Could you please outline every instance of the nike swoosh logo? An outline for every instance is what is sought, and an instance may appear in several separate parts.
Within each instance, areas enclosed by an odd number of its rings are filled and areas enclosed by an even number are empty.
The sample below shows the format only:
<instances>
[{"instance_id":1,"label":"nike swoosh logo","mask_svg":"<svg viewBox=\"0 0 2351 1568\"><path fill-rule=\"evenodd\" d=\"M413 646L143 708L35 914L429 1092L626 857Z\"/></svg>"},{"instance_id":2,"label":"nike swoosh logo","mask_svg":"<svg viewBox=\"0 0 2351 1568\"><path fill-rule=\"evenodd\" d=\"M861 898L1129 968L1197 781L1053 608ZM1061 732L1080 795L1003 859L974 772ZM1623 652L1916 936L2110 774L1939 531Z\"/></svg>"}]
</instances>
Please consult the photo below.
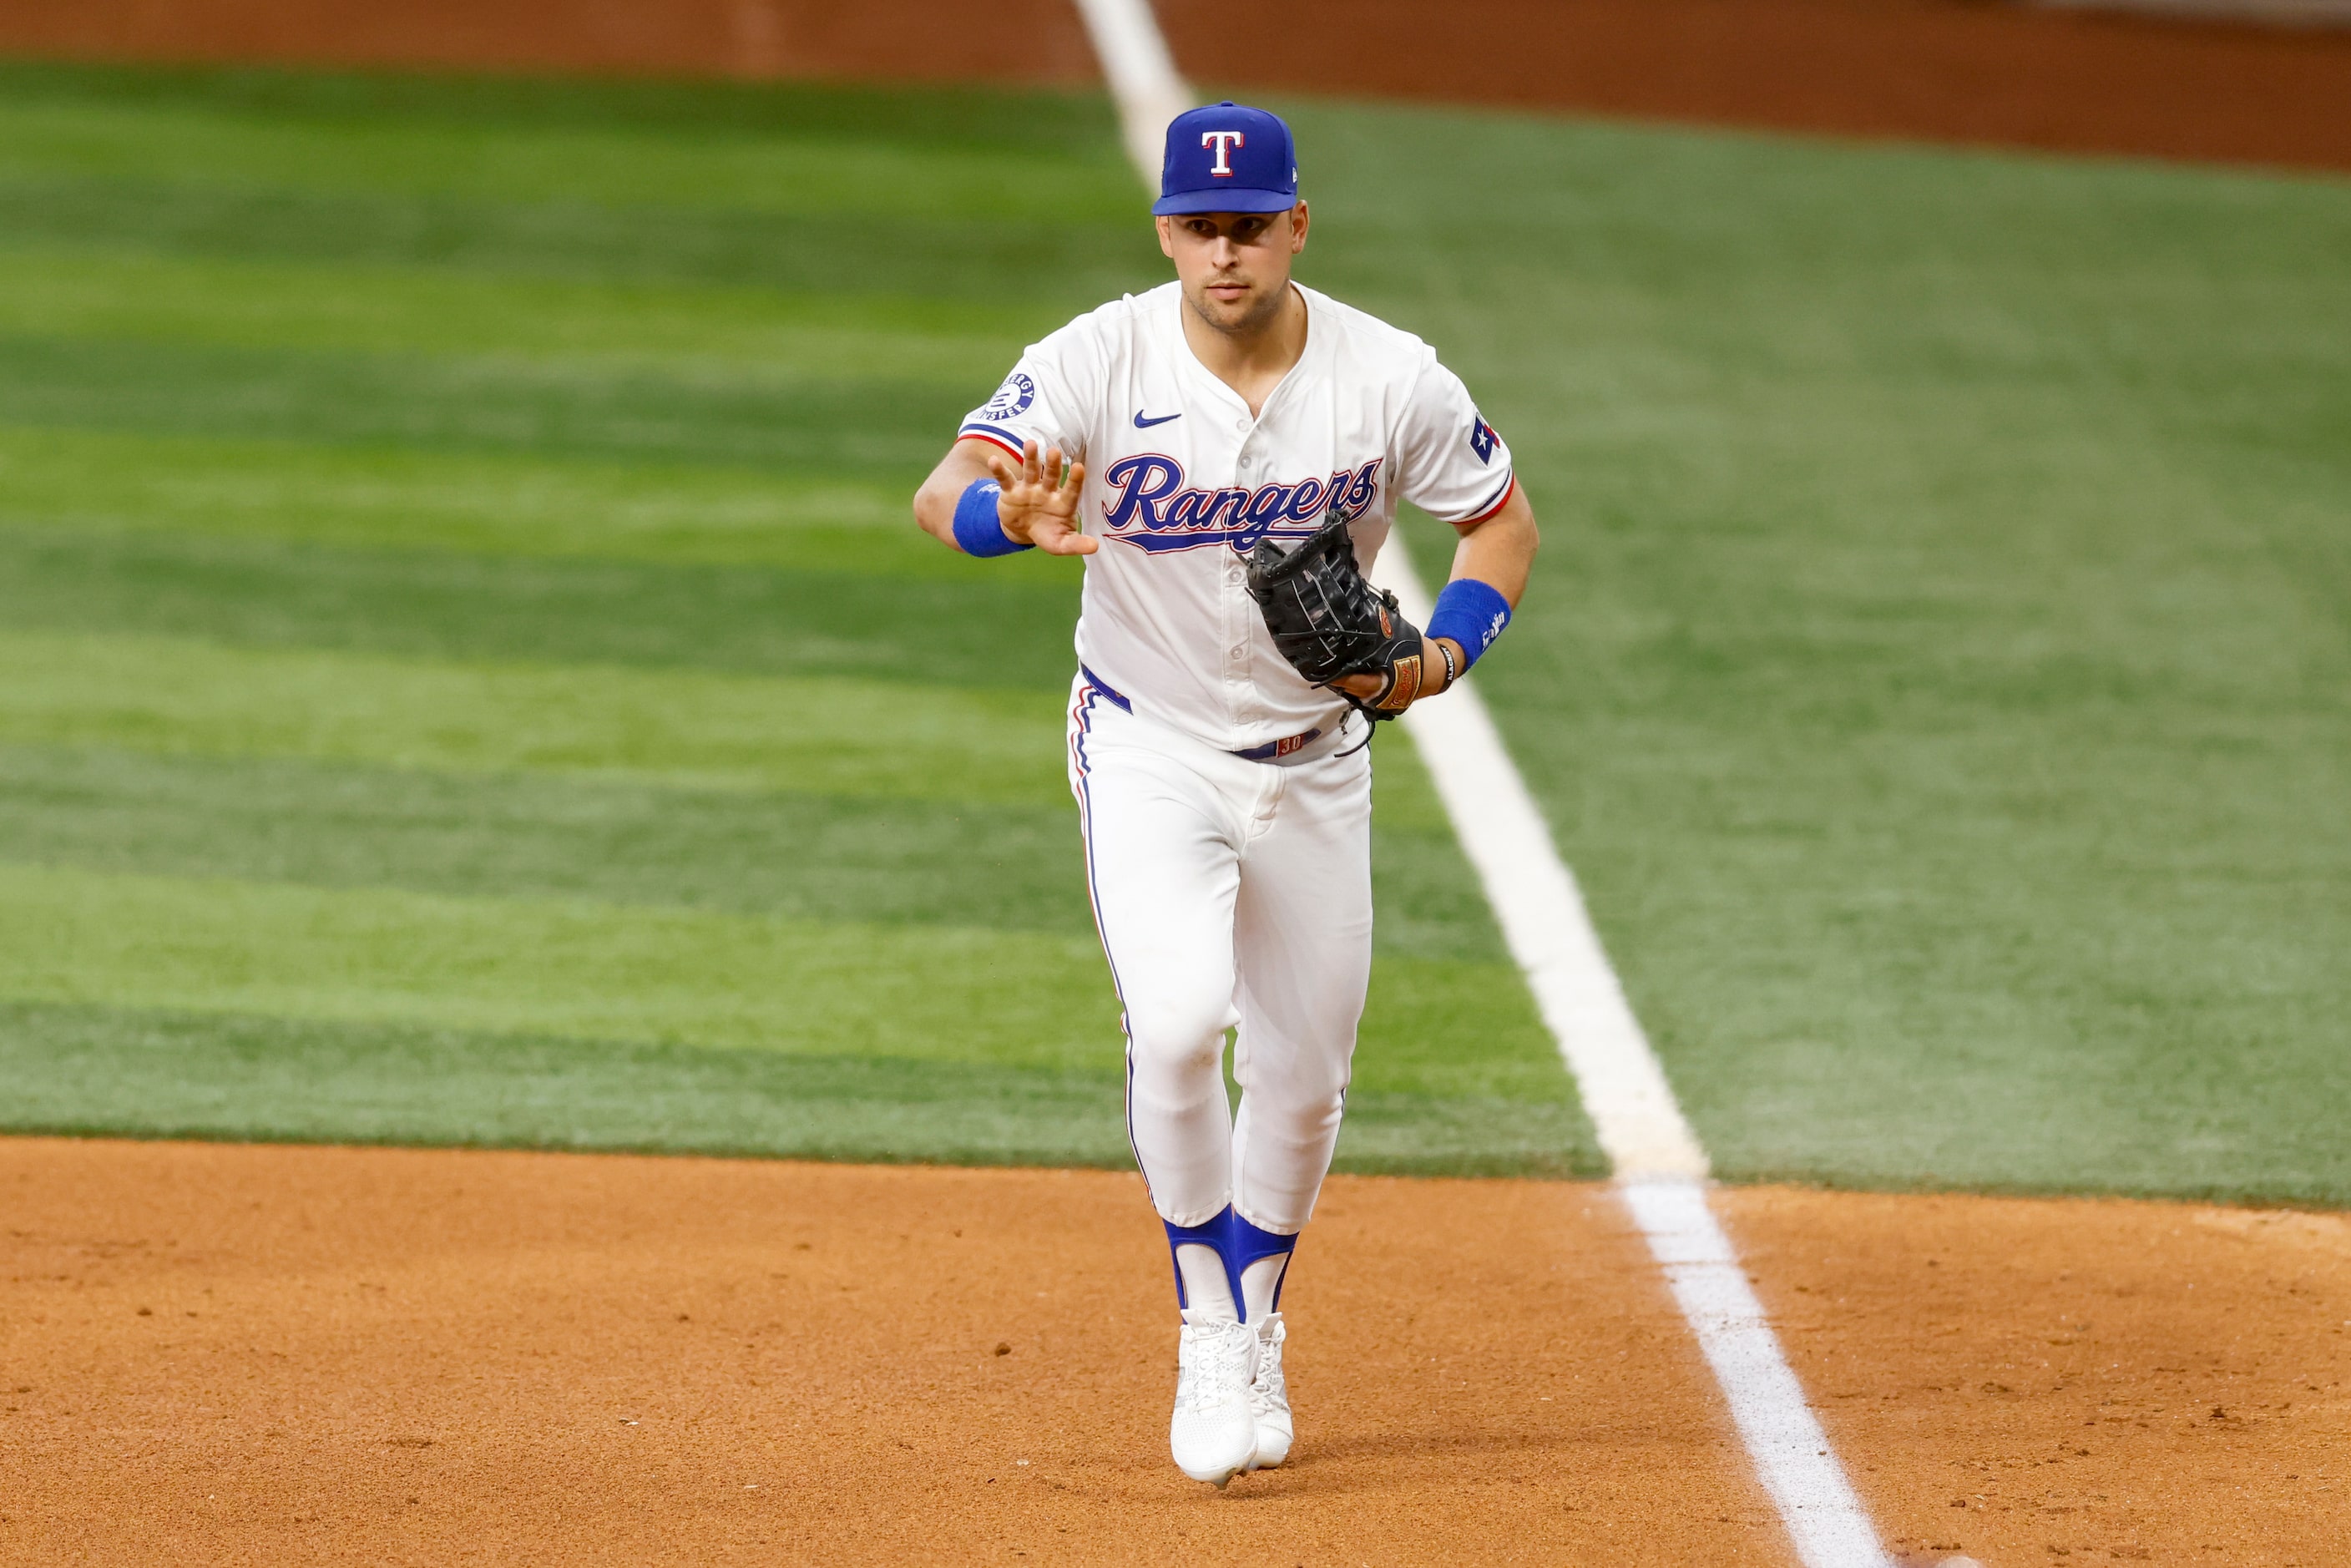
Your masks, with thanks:
<instances>
[{"instance_id":1,"label":"nike swoosh logo","mask_svg":"<svg viewBox=\"0 0 2351 1568\"><path fill-rule=\"evenodd\" d=\"M1142 411L1138 411L1134 416L1134 423L1135 427L1139 429L1149 428L1182 417L1181 413L1147 419Z\"/></svg>"}]
</instances>

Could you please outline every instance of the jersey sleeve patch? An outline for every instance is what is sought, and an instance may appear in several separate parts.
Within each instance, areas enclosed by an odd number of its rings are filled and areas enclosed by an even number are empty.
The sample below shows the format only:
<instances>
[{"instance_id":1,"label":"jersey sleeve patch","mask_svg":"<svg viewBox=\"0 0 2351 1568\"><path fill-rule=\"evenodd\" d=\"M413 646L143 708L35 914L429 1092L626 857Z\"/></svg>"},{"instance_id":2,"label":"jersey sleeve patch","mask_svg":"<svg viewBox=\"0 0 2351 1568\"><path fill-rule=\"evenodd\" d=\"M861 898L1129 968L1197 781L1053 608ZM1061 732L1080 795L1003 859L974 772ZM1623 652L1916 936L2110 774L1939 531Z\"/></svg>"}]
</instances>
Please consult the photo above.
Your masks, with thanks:
<instances>
[{"instance_id":1,"label":"jersey sleeve patch","mask_svg":"<svg viewBox=\"0 0 2351 1568\"><path fill-rule=\"evenodd\" d=\"M1499 438L1493 427L1474 410L1468 434L1469 446L1481 465L1489 465Z\"/></svg>"},{"instance_id":2,"label":"jersey sleeve patch","mask_svg":"<svg viewBox=\"0 0 2351 1568\"><path fill-rule=\"evenodd\" d=\"M1026 442L1034 441L1041 451L1057 448L1073 458L1083 458L1093 422L1088 410L1100 397L1086 388L1102 378L1086 363L1071 364L1070 344L1050 339L1026 350L987 400L964 415L957 435L991 441L1017 457Z\"/></svg>"},{"instance_id":3,"label":"jersey sleeve patch","mask_svg":"<svg viewBox=\"0 0 2351 1568\"><path fill-rule=\"evenodd\" d=\"M1034 381L1025 372L1015 371L999 387L992 397L972 417L977 420L994 423L1009 420L1027 411L1034 402L1036 390Z\"/></svg>"},{"instance_id":4,"label":"jersey sleeve patch","mask_svg":"<svg viewBox=\"0 0 2351 1568\"><path fill-rule=\"evenodd\" d=\"M1396 424L1393 441L1397 461L1392 473L1400 497L1456 526L1482 519L1507 499L1513 465L1510 446L1480 412L1461 380L1424 350L1424 361Z\"/></svg>"}]
</instances>

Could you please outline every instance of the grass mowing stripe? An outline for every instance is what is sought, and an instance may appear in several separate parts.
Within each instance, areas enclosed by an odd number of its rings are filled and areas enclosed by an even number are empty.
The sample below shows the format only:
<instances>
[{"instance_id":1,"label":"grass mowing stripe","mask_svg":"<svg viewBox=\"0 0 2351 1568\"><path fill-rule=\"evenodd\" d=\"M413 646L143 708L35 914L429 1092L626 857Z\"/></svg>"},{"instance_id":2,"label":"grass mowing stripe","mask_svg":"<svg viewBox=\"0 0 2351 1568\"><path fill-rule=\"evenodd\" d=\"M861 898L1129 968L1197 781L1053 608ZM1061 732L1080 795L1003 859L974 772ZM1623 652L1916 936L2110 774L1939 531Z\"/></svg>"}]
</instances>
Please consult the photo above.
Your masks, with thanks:
<instances>
[{"instance_id":1,"label":"grass mowing stripe","mask_svg":"<svg viewBox=\"0 0 2351 1568\"><path fill-rule=\"evenodd\" d=\"M0 425L0 525L107 534L132 531L190 534L373 549L769 567L824 573L929 579L980 586L991 568L946 549L912 525L909 503L914 482L821 473L788 474L672 464L561 461L539 457ZM1055 558L1033 563L1047 580L1077 578L1078 563Z\"/></svg>"},{"instance_id":2,"label":"grass mowing stripe","mask_svg":"<svg viewBox=\"0 0 2351 1568\"><path fill-rule=\"evenodd\" d=\"M1057 156L1123 172L1115 112L1102 93L929 82L915 90L812 81L622 80L585 78L301 68L247 64L201 66L117 65L53 60L0 60L0 96L18 102L207 112L298 134L319 121L445 125L488 132L512 128L630 129L706 136L785 137L925 149L994 150Z\"/></svg>"},{"instance_id":3,"label":"grass mowing stripe","mask_svg":"<svg viewBox=\"0 0 2351 1568\"><path fill-rule=\"evenodd\" d=\"M397 1025L339 1025L243 1015L0 1004L0 1073L12 1086L0 1123L9 1132L662 1151L851 1160L1130 1166L1117 1074L852 1058L800 1057L524 1036L489 1036ZM1368 1093L1352 1100L1337 1164L1353 1171L1434 1175L1593 1175L1588 1136L1570 1103Z\"/></svg>"},{"instance_id":4,"label":"grass mowing stripe","mask_svg":"<svg viewBox=\"0 0 2351 1568\"><path fill-rule=\"evenodd\" d=\"M0 528L0 626L83 633L127 631L255 646L339 648L446 659L650 665L750 674L876 677L910 685L1021 690L1059 703L1075 669L1070 639L1077 611L1076 582L1033 559L961 562L963 576L907 579L857 573L319 548L252 538Z\"/></svg>"},{"instance_id":5,"label":"grass mowing stripe","mask_svg":"<svg viewBox=\"0 0 2351 1568\"><path fill-rule=\"evenodd\" d=\"M1070 801L986 803L661 788L617 780L539 774L458 775L276 758L179 756L0 746L0 860L101 872L289 883L332 888L389 887L462 897L571 898L831 922L952 925L1092 937L1074 807ZM1439 956L1495 956L1424 918L1420 933L1454 936Z\"/></svg>"},{"instance_id":6,"label":"grass mowing stripe","mask_svg":"<svg viewBox=\"0 0 2351 1568\"><path fill-rule=\"evenodd\" d=\"M322 352L22 335L0 338L0 423L589 457L599 461L631 458L789 469L833 465L926 470L951 439L958 420L989 392L985 378L966 386L820 381L790 371L737 365L690 371L637 362Z\"/></svg>"},{"instance_id":7,"label":"grass mowing stripe","mask_svg":"<svg viewBox=\"0 0 2351 1568\"><path fill-rule=\"evenodd\" d=\"M542 770L719 788L1040 804L1067 799L1060 699L1028 693L907 687L832 677L752 678L683 671L452 664L338 653L240 650L167 638L47 636L0 632L0 739L24 744L115 747L167 753L298 757L462 771Z\"/></svg>"},{"instance_id":8,"label":"grass mowing stripe","mask_svg":"<svg viewBox=\"0 0 2351 1568\"><path fill-rule=\"evenodd\" d=\"M878 797L693 790L547 774L470 776L276 759L0 746L0 860L106 872L402 889L461 896L566 897L810 919L1092 934L1074 810L1071 803L912 801ZM1494 964L1504 957L1489 915L1462 878L1449 839L1412 826L1413 806L1426 789L1408 748L1383 747L1376 777L1383 821L1374 831L1380 950Z\"/></svg>"},{"instance_id":9,"label":"grass mowing stripe","mask_svg":"<svg viewBox=\"0 0 2351 1568\"><path fill-rule=\"evenodd\" d=\"M1115 1073L1119 1056L1115 998L1092 936L790 920L552 899L467 899L401 892L121 875L0 864L0 998L23 1002L262 1014L339 1023L404 1023L476 1032L541 1034L797 1055L854 1055ZM1510 967L1388 956L1378 965L1356 1065L1365 1092L1563 1103L1565 1083ZM1475 1056L1458 1049L1464 1033L1480 1040Z\"/></svg>"},{"instance_id":10,"label":"grass mowing stripe","mask_svg":"<svg viewBox=\"0 0 2351 1568\"><path fill-rule=\"evenodd\" d=\"M971 403L993 386L1027 344L1063 324L1060 314L716 287L528 279L406 268L115 253L98 248L0 248L0 334L379 353L562 358L670 369L678 375L740 374L755 383L783 376L836 383L936 384Z\"/></svg>"},{"instance_id":11,"label":"grass mowing stripe","mask_svg":"<svg viewBox=\"0 0 2351 1568\"><path fill-rule=\"evenodd\" d=\"M472 1032L402 1023L337 1023L259 1015L0 1002L0 1069L12 1086L0 1123L9 1132L235 1139L616 1149L858 1160L1129 1165L1116 1072L698 1049L689 1046Z\"/></svg>"},{"instance_id":12,"label":"grass mowing stripe","mask_svg":"<svg viewBox=\"0 0 2351 1568\"><path fill-rule=\"evenodd\" d=\"M152 179L94 179L37 173L0 178L0 229L16 244L72 245L147 253L359 263L593 281L719 284L796 292L961 302L1070 315L1161 280L1162 262L1140 223L1081 224L862 214L787 214L711 208L620 208L580 203L524 203L178 183Z\"/></svg>"},{"instance_id":13,"label":"grass mowing stripe","mask_svg":"<svg viewBox=\"0 0 2351 1568\"><path fill-rule=\"evenodd\" d=\"M579 123L485 127L408 118L310 117L293 136L283 122L205 106L45 101L0 93L0 172L120 178L516 203L554 201L656 209L701 207L805 216L843 213L1029 224L1124 223L1143 207L1128 176L1098 156L1076 156L1045 145L962 147L938 141L917 149L864 138L676 132Z\"/></svg>"},{"instance_id":14,"label":"grass mowing stripe","mask_svg":"<svg viewBox=\"0 0 2351 1568\"><path fill-rule=\"evenodd\" d=\"M19 865L0 868L0 995L22 1000L244 1011L351 1022L403 1021L472 1030L550 1034L800 1054L849 1054L1105 1071L1117 1060L1116 1006L1091 937L735 916L699 911L606 905L580 900L464 899L382 889L324 890L289 885L113 875Z\"/></svg>"}]
</instances>

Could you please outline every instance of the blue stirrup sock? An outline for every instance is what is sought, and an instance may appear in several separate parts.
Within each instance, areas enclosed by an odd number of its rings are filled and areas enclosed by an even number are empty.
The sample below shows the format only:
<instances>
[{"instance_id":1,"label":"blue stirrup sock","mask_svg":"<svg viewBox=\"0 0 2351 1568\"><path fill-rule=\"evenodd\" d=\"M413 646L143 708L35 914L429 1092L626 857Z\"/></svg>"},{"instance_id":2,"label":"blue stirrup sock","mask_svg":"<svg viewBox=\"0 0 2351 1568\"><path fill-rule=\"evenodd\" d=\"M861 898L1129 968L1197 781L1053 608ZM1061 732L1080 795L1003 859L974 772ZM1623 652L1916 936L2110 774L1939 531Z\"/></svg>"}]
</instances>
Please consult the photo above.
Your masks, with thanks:
<instances>
[{"instance_id":1,"label":"blue stirrup sock","mask_svg":"<svg viewBox=\"0 0 2351 1568\"><path fill-rule=\"evenodd\" d=\"M1243 1322L1254 1324L1261 1322L1269 1312L1278 1310L1280 1291L1298 1238L1296 1234L1281 1235L1261 1229L1228 1207L1227 1266L1238 1283Z\"/></svg>"},{"instance_id":2,"label":"blue stirrup sock","mask_svg":"<svg viewBox=\"0 0 2351 1568\"><path fill-rule=\"evenodd\" d=\"M1163 1220L1172 1252L1179 1307L1188 1313L1198 1312L1204 1319L1238 1321L1240 1298L1224 1267L1222 1244L1229 1207L1201 1226L1181 1226Z\"/></svg>"},{"instance_id":3,"label":"blue stirrup sock","mask_svg":"<svg viewBox=\"0 0 2351 1568\"><path fill-rule=\"evenodd\" d=\"M1179 1306L1216 1319L1255 1322L1278 1307L1280 1290L1298 1237L1270 1232L1253 1225L1228 1206L1207 1222L1195 1226L1180 1226L1163 1220L1173 1255Z\"/></svg>"}]
</instances>

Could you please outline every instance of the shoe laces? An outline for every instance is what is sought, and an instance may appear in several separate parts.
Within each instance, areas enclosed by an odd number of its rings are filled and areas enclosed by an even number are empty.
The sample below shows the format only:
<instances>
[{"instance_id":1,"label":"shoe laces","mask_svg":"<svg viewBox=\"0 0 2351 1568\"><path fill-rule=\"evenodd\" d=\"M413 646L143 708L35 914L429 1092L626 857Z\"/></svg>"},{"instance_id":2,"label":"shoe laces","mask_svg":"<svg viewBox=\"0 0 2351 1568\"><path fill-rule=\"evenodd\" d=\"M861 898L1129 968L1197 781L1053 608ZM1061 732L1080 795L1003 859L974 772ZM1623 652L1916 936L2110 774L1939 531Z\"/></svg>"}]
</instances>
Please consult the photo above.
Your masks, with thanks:
<instances>
[{"instance_id":1,"label":"shoe laces","mask_svg":"<svg viewBox=\"0 0 2351 1568\"><path fill-rule=\"evenodd\" d=\"M1238 1322L1186 1324L1179 1342L1179 1376L1176 1404L1181 1410L1207 1411L1251 1388L1259 1363L1259 1342L1254 1329Z\"/></svg>"},{"instance_id":2,"label":"shoe laces","mask_svg":"<svg viewBox=\"0 0 2351 1568\"><path fill-rule=\"evenodd\" d=\"M1286 1382L1281 1364L1281 1354L1285 1334L1278 1326L1274 1333L1260 1340L1256 1375L1249 1391L1252 1411L1260 1416L1288 1409Z\"/></svg>"}]
</instances>

